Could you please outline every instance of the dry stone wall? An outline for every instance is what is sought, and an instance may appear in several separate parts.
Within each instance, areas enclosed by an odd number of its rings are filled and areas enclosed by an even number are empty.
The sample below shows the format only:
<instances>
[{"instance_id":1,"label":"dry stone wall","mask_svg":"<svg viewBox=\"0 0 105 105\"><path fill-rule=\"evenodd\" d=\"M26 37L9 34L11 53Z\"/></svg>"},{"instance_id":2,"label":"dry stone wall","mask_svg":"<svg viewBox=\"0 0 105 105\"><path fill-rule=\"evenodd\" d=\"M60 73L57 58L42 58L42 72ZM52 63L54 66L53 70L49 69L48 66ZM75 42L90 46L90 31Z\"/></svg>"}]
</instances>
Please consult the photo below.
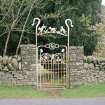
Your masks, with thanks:
<instances>
[{"instance_id":1,"label":"dry stone wall","mask_svg":"<svg viewBox=\"0 0 105 105\"><path fill-rule=\"evenodd\" d=\"M70 54L69 63L69 67L68 71L69 70L67 74L67 87L69 87L69 88L81 85L94 84L101 83L105 83L105 59L101 58L96 58L92 56L85 57L84 54L84 52L83 47L70 47L70 52L69 56Z\"/></svg>"},{"instance_id":2,"label":"dry stone wall","mask_svg":"<svg viewBox=\"0 0 105 105\"><path fill-rule=\"evenodd\" d=\"M19 63L17 59L18 59L16 55L14 59L14 57L1 57L2 58L0 62L1 62L0 65L0 81L1 83L5 83L11 85L34 85L36 84L35 80L36 81L35 63L35 59L36 55L35 51L36 49L35 45L31 45L32 44L28 45L22 45L20 46L21 54L19 58L20 58ZM11 58L11 62L10 63L10 58Z\"/></svg>"},{"instance_id":3,"label":"dry stone wall","mask_svg":"<svg viewBox=\"0 0 105 105\"><path fill-rule=\"evenodd\" d=\"M0 56L0 83L3 82L9 84L17 84L17 81L21 80L23 77L21 69L21 57L19 56L13 56L7 57L9 56L3 56L5 57Z\"/></svg>"},{"instance_id":4,"label":"dry stone wall","mask_svg":"<svg viewBox=\"0 0 105 105\"><path fill-rule=\"evenodd\" d=\"M101 58L96 58L92 56L90 56L86 58L85 56L85 58L84 67L85 71L83 79L84 80L84 84L88 84L101 83L105 83L105 59Z\"/></svg>"},{"instance_id":5,"label":"dry stone wall","mask_svg":"<svg viewBox=\"0 0 105 105\"><path fill-rule=\"evenodd\" d=\"M0 83L2 82L6 83L10 85L35 85L36 87L36 77L37 79L36 72L36 46L32 44L27 44L29 45L21 45L20 48L21 55L17 57L18 56L10 57L0 57ZM101 83L105 83L105 60L103 59L96 59L92 57L84 57L84 52L83 47L77 47L71 46L69 50L69 60L67 68L66 83L67 88L75 87L76 86L86 84ZM42 67L40 66L42 65L38 64L37 63L38 67Z\"/></svg>"}]
</instances>

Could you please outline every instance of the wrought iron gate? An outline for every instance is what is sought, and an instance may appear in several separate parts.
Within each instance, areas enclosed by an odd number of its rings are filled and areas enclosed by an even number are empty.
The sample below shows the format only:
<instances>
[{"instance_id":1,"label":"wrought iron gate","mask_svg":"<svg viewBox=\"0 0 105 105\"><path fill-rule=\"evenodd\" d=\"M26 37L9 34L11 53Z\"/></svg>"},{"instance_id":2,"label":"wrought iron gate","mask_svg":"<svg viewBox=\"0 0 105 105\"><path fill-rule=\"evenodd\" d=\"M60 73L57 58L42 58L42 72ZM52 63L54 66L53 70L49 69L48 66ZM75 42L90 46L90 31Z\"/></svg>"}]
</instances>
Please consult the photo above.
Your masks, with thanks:
<instances>
[{"instance_id":1,"label":"wrought iron gate","mask_svg":"<svg viewBox=\"0 0 105 105\"><path fill-rule=\"evenodd\" d=\"M39 61L38 76L38 83L39 87L46 88L64 88L65 86L66 81L66 77L67 65L66 67L67 61L66 55L67 53L67 47L65 46L60 45L53 43L48 43L50 44L43 45L38 47L38 51L39 57L38 55Z\"/></svg>"},{"instance_id":2,"label":"wrought iron gate","mask_svg":"<svg viewBox=\"0 0 105 105\"><path fill-rule=\"evenodd\" d=\"M43 26L42 27L38 26L40 25L40 21L42 21L38 18L34 18L32 26L35 26L35 30L36 44L36 69L37 79L36 84L37 88L48 88L46 87L54 88L65 87L66 83L66 74L67 74L69 70L67 69L69 69L68 65L70 57L69 56L69 40L70 28L74 27L73 26L72 21L71 19L67 19L65 20L65 24L67 28L67 32L66 29L62 26L61 26L59 31L58 32L57 28L48 27L43 24ZM38 45L37 39L38 35L42 35L44 34L53 34L53 35L55 34L60 35L67 36L68 39L67 42L66 46L56 44L51 42L51 43L45 45L39 46ZM68 23L68 22L70 22L70 27Z\"/></svg>"}]
</instances>

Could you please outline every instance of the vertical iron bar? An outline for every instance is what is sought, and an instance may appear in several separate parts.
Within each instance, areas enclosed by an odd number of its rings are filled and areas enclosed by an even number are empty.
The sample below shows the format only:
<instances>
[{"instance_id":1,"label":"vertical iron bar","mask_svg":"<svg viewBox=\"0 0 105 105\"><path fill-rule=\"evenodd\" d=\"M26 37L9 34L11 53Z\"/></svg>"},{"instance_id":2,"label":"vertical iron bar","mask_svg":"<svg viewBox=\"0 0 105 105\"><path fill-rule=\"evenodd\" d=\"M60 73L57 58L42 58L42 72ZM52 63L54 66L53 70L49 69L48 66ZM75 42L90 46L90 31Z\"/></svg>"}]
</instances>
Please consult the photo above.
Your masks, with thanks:
<instances>
[{"instance_id":1,"label":"vertical iron bar","mask_svg":"<svg viewBox=\"0 0 105 105\"><path fill-rule=\"evenodd\" d=\"M64 65L63 61L64 63L65 61L65 60L62 54L61 59L61 71L62 69L61 74L61 84L64 85L63 78L64 72L65 72L63 67Z\"/></svg>"},{"instance_id":2,"label":"vertical iron bar","mask_svg":"<svg viewBox=\"0 0 105 105\"><path fill-rule=\"evenodd\" d=\"M51 70L50 68L51 72L51 79L50 77L51 81L51 84L49 85L52 85L52 55L51 58Z\"/></svg>"},{"instance_id":3,"label":"vertical iron bar","mask_svg":"<svg viewBox=\"0 0 105 105\"><path fill-rule=\"evenodd\" d=\"M60 71L59 64L59 56L58 59L58 86L59 84L59 69Z\"/></svg>"},{"instance_id":4,"label":"vertical iron bar","mask_svg":"<svg viewBox=\"0 0 105 105\"><path fill-rule=\"evenodd\" d=\"M67 48L68 46L67 53L67 73L68 75L67 80L68 78L67 82L69 80L69 84L67 87L70 88L70 84L71 86L70 81L70 76L69 78L70 74L70 69L69 65L70 67L69 63L70 59L69 53L70 55L70 47L69 49L70 45L70 27L73 27L72 20L70 19L66 19L65 22L66 25L68 30L67 31L68 37ZM69 26L68 22L70 22L70 26ZM67 84L68 84L68 83L67 83Z\"/></svg>"},{"instance_id":5,"label":"vertical iron bar","mask_svg":"<svg viewBox=\"0 0 105 105\"><path fill-rule=\"evenodd\" d=\"M38 46L37 41L38 31L38 27L40 23L40 19L38 18L34 18L33 21L34 26L37 19L38 23L36 25L35 31L36 43L36 67L37 77L37 81L36 79L37 83L36 86L37 84L37 90L38 88L39 83L37 82L39 82L38 79L38 66L37 68L38 64Z\"/></svg>"},{"instance_id":6,"label":"vertical iron bar","mask_svg":"<svg viewBox=\"0 0 105 105\"><path fill-rule=\"evenodd\" d=\"M68 68L67 57L67 47L66 47L65 60L65 66L64 67L65 71L64 75L65 75L64 79L65 85L66 86L67 81L66 77L67 79L67 75L68 71L67 72Z\"/></svg>"},{"instance_id":7,"label":"vertical iron bar","mask_svg":"<svg viewBox=\"0 0 105 105\"><path fill-rule=\"evenodd\" d=\"M50 64L50 60L48 60L48 68L49 74L48 72L47 79L47 80L49 84L49 77L51 73L50 72L49 66Z\"/></svg>"},{"instance_id":8,"label":"vertical iron bar","mask_svg":"<svg viewBox=\"0 0 105 105\"><path fill-rule=\"evenodd\" d=\"M41 70L42 72L41 68L40 66L40 71L38 74L40 79L39 82L40 80L40 89L41 87L41 82L42 84L41 79ZM40 54L39 58L40 56L40 65L41 67L41 51Z\"/></svg>"},{"instance_id":9,"label":"vertical iron bar","mask_svg":"<svg viewBox=\"0 0 105 105\"><path fill-rule=\"evenodd\" d=\"M54 81L55 83L54 78L54 60L53 58L52 64L52 68L53 80L53 84L54 86Z\"/></svg>"}]
</instances>

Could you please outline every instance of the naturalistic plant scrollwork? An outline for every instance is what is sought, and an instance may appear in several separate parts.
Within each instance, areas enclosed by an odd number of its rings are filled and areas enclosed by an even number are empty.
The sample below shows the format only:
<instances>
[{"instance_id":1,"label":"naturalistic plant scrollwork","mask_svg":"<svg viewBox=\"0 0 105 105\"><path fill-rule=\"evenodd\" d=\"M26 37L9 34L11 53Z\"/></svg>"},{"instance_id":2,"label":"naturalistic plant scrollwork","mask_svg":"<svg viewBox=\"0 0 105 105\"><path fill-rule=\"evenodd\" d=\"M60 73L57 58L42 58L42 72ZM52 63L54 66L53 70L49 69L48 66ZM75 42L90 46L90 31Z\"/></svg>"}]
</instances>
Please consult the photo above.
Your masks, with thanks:
<instances>
[{"instance_id":1,"label":"naturalistic plant scrollwork","mask_svg":"<svg viewBox=\"0 0 105 105\"><path fill-rule=\"evenodd\" d=\"M42 62L50 62L52 59L55 63L60 62L61 63L64 58L64 56L66 52L65 46L63 46L63 47L58 44L52 43L47 44L42 46L39 46L39 50L40 56ZM50 53L43 50L45 49L46 49L46 48L50 50L51 52L52 50L52 54L50 51ZM55 53L53 52L57 49L59 49L59 51Z\"/></svg>"}]
</instances>

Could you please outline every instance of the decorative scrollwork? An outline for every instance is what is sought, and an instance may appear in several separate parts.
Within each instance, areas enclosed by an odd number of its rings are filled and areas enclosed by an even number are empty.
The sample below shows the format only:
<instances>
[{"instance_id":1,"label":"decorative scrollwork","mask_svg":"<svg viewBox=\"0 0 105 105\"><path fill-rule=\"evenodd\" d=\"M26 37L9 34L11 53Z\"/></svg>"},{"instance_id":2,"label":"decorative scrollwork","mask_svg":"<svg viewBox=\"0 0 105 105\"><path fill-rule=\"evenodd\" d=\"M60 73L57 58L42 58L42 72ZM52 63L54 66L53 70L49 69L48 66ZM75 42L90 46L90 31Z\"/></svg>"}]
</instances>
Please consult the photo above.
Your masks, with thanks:
<instances>
[{"instance_id":1,"label":"decorative scrollwork","mask_svg":"<svg viewBox=\"0 0 105 105\"><path fill-rule=\"evenodd\" d=\"M71 27L72 29L74 27L71 19L67 19L65 20L65 24L67 27L67 32L66 29L62 26L60 26L60 30L58 30L58 29L54 27L52 28L53 27L48 27L43 24L43 26L39 27L39 25L41 21L39 18L34 18L33 21L32 25L34 28L35 24L36 24L36 31L37 35L51 34L53 33L54 34L58 34L66 36L68 36L68 33ZM69 26L68 22L70 22L70 26ZM36 21L37 23L35 23ZM38 34L37 32L38 30Z\"/></svg>"},{"instance_id":2,"label":"decorative scrollwork","mask_svg":"<svg viewBox=\"0 0 105 105\"><path fill-rule=\"evenodd\" d=\"M48 27L44 25L42 27L38 27L38 35L51 34L58 34L62 35L67 36L67 32L65 28L62 26L61 25L60 30L56 30L58 29L53 27L52 29L52 27Z\"/></svg>"},{"instance_id":3,"label":"decorative scrollwork","mask_svg":"<svg viewBox=\"0 0 105 105\"><path fill-rule=\"evenodd\" d=\"M61 62L65 62L64 61L65 58L64 58L66 51L65 47L62 47L58 44L52 43L50 43L39 47L40 59L41 57L41 62L45 63L46 62L52 62L53 60L53 63ZM47 48L52 51L52 52L48 53L50 52L45 52L47 51L43 49L46 49ZM59 52L53 53L54 50L55 51L57 49L59 49Z\"/></svg>"},{"instance_id":4,"label":"decorative scrollwork","mask_svg":"<svg viewBox=\"0 0 105 105\"><path fill-rule=\"evenodd\" d=\"M51 54L47 53L44 53L40 55L41 61L42 62L49 62L53 60L53 62L57 63L58 62L63 62L64 61L64 57L62 53Z\"/></svg>"},{"instance_id":5,"label":"decorative scrollwork","mask_svg":"<svg viewBox=\"0 0 105 105\"><path fill-rule=\"evenodd\" d=\"M51 59L51 55L47 53L44 53L40 55L41 57L41 61L43 62L47 62Z\"/></svg>"},{"instance_id":6,"label":"decorative scrollwork","mask_svg":"<svg viewBox=\"0 0 105 105\"><path fill-rule=\"evenodd\" d=\"M50 49L53 50L57 48L59 48L59 44L52 43L48 43L50 44L45 45L45 47Z\"/></svg>"}]
</instances>

